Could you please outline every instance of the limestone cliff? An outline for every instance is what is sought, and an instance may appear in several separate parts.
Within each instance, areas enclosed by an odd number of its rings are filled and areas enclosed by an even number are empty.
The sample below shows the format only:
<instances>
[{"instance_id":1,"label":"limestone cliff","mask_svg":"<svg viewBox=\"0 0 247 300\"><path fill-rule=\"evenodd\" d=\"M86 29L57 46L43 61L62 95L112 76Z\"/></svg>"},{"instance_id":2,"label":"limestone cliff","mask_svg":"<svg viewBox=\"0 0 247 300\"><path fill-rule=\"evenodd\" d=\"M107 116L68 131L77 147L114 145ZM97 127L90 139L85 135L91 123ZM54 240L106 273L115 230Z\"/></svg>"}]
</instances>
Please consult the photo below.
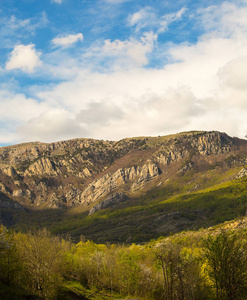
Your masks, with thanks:
<instances>
[{"instance_id":1,"label":"limestone cliff","mask_svg":"<svg viewBox=\"0 0 247 300\"><path fill-rule=\"evenodd\" d=\"M55 167L55 165L47 158L43 157L38 160L32 163L24 173L24 176L41 175L57 176L57 175L61 173L61 171Z\"/></svg>"},{"instance_id":2,"label":"limestone cliff","mask_svg":"<svg viewBox=\"0 0 247 300\"><path fill-rule=\"evenodd\" d=\"M198 153L204 156L221 154L230 152L234 144L233 140L230 137L223 133L215 132L206 132L206 133L194 135L186 136L182 138L178 139L169 140L165 143L162 146L156 153L156 158L158 162L167 165L175 161L179 161L188 156L192 153Z\"/></svg>"},{"instance_id":3,"label":"limestone cliff","mask_svg":"<svg viewBox=\"0 0 247 300\"><path fill-rule=\"evenodd\" d=\"M139 189L143 186L145 182L149 181L159 175L159 168L154 164L150 161L146 162L148 163L140 167L138 166L124 169L120 168L113 174L109 173L98 179L94 181L90 184L88 186L82 193L78 193L78 190L74 195L75 197L71 199L74 203L88 205L93 202L97 201L100 198L105 196L114 191L118 188L123 186L129 182L133 182L131 188L135 190ZM69 193L71 194L71 190Z\"/></svg>"},{"instance_id":4,"label":"limestone cliff","mask_svg":"<svg viewBox=\"0 0 247 300\"><path fill-rule=\"evenodd\" d=\"M0 191L22 205L54 208L81 205L87 207L99 202L103 201L114 193L126 191L129 196L158 184L161 185L163 181L169 180L169 176L181 176L195 167L193 160L202 158L210 164L218 157L235 156L231 161L240 161L239 156L232 155L240 148L247 146L245 141L238 141L228 136L224 133L214 132L191 132L162 137L148 137L125 139L117 142L88 139L77 139L47 144L38 142L0 148ZM243 157L242 161L247 158Z\"/></svg>"},{"instance_id":5,"label":"limestone cliff","mask_svg":"<svg viewBox=\"0 0 247 300\"><path fill-rule=\"evenodd\" d=\"M125 193L114 193L114 194L108 197L108 198L97 204L92 207L89 212L89 215L91 215L97 211L110 207L118 203L124 202L128 199L127 198L124 194Z\"/></svg>"}]
</instances>

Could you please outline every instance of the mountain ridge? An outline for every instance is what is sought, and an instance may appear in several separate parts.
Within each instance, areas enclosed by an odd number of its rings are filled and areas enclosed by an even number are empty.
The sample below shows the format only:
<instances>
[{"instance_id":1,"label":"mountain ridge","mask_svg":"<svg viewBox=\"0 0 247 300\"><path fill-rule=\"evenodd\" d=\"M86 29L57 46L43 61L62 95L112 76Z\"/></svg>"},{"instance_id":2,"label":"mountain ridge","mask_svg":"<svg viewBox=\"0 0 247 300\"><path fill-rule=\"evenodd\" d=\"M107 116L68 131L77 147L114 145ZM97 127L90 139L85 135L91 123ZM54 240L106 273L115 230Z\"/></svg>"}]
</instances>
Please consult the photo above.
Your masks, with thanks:
<instances>
[{"instance_id":1,"label":"mountain ridge","mask_svg":"<svg viewBox=\"0 0 247 300\"><path fill-rule=\"evenodd\" d=\"M193 198L192 194L197 191L202 191L206 188L211 188L218 183L223 182L232 182L237 176L247 162L247 141L230 137L227 134L215 131L191 131L169 136L128 138L117 141L108 141L89 139L76 139L51 143L27 143L0 148L0 192L12 202L18 203L17 207L25 210L29 217L37 209L42 211L51 210L50 214L56 217L60 214L69 216L71 211L77 211L78 218L82 218L86 223L112 211L117 215L117 211L126 210L132 211L129 215L135 215L139 209L130 208L138 204L144 209L152 211L155 205L150 203L160 200L166 202L175 197L186 194ZM150 213L158 223L167 223L171 219L177 218L182 220L181 213L175 210L167 210L162 216L160 212ZM145 211L142 215L138 213L141 219L145 218ZM19 220L11 222L18 225ZM159 192L162 196L153 196ZM4 219L3 207L2 209L2 219ZM9 209L14 206L9 203ZM169 197L168 190L172 190ZM90 210L95 212L91 215Z\"/></svg>"}]
</instances>

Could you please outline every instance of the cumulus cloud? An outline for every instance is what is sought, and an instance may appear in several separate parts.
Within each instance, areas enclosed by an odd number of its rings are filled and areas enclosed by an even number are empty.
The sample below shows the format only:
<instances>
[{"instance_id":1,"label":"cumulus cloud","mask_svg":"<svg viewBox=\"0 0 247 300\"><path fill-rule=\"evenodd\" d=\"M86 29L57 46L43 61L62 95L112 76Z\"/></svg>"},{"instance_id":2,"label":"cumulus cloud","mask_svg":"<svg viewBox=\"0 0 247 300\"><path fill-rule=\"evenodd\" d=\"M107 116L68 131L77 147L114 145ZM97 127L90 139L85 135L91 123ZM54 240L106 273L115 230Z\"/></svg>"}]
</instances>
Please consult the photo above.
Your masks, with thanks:
<instances>
[{"instance_id":1,"label":"cumulus cloud","mask_svg":"<svg viewBox=\"0 0 247 300\"><path fill-rule=\"evenodd\" d=\"M122 63L126 65L131 64L132 66L135 65L142 66L147 64L148 60L147 55L152 52L154 44L158 36L152 32L146 32L141 38L140 40L135 39L131 38L132 39L124 41L116 40L113 41L109 40L105 40L103 48L103 54L107 56L116 57L118 63Z\"/></svg>"},{"instance_id":2,"label":"cumulus cloud","mask_svg":"<svg viewBox=\"0 0 247 300\"><path fill-rule=\"evenodd\" d=\"M226 88L231 89L242 91L246 91L247 93L247 87L246 83L247 77L247 56L243 56L236 59L230 61L225 65L221 68L219 69L218 74L219 79L222 86Z\"/></svg>"},{"instance_id":3,"label":"cumulus cloud","mask_svg":"<svg viewBox=\"0 0 247 300\"><path fill-rule=\"evenodd\" d=\"M224 4L196 12L195 18L205 32L194 43L170 44L159 45L158 30L162 30L161 19L156 27L156 31L150 31L138 37L131 36L125 40L107 40L91 47L86 54L82 54L79 58L75 57L70 61L64 58L64 52L60 48L53 53L58 65L57 71L63 80L59 83L53 85L34 87L32 92L41 102L25 98L17 97L15 102L7 104L7 97L3 98L4 106L0 106L0 111L5 116L15 104L17 108L11 119L18 118L18 109L17 102L23 103L26 110L30 101L33 111L19 119L18 132L25 140L53 141L77 137L88 137L110 139L120 139L128 136L149 135L160 135L195 129L202 130L218 130L225 131L229 134L244 137L247 132L246 114L247 110L247 89L246 85L247 71L247 39L246 35L247 27L247 10L225 2ZM146 67L149 62L149 57L158 46L166 60L164 64L161 60L159 68ZM143 23L146 17L144 11L132 18L132 27ZM185 11L181 10L162 19L166 24L181 17ZM53 70L51 55L46 69ZM155 10L146 10L148 14ZM232 6L232 13L227 13ZM231 27L231 32L226 31Z\"/></svg>"},{"instance_id":4,"label":"cumulus cloud","mask_svg":"<svg viewBox=\"0 0 247 300\"><path fill-rule=\"evenodd\" d=\"M21 69L22 71L30 73L34 71L35 68L41 65L41 62L39 58L41 54L42 53L38 52L35 48L35 45L31 44L27 45L19 45L15 46L14 50L11 52L9 61L6 64L6 70Z\"/></svg>"},{"instance_id":5,"label":"cumulus cloud","mask_svg":"<svg viewBox=\"0 0 247 300\"><path fill-rule=\"evenodd\" d=\"M37 116L41 113L51 108L47 103L42 102L38 102L37 100L31 98L27 98L24 94L15 94L7 90L0 90L0 117L1 121L6 120L17 123L25 121L35 116Z\"/></svg>"},{"instance_id":6,"label":"cumulus cloud","mask_svg":"<svg viewBox=\"0 0 247 300\"><path fill-rule=\"evenodd\" d=\"M25 124L20 125L17 129L18 134L21 136L24 141L36 140L50 142L59 140L63 140L70 139L76 137L86 136L87 132L82 128L68 112L62 109L53 109L47 111L34 118L29 119Z\"/></svg>"},{"instance_id":7,"label":"cumulus cloud","mask_svg":"<svg viewBox=\"0 0 247 300\"><path fill-rule=\"evenodd\" d=\"M245 90L247 38L243 38L243 24L235 30L231 36L225 36L220 24L225 24L224 17L224 5L217 7L219 19L217 21L219 25L218 32L214 31L217 27L201 36L195 44L189 44L171 45L164 50L171 62L159 69L148 69L143 67L148 61L148 54L152 52L158 35L151 32L149 37L143 35L143 39L138 40L133 38L123 41L106 41L98 55L109 56L110 63L115 56L118 69L110 68L111 72L80 71L74 80L62 83L54 88L39 93L39 97L43 99L58 99L70 108L76 122L82 126L89 136L97 138L116 139L136 135L155 135L194 129L205 130L221 130L233 135L244 136L247 131L246 115L247 111ZM231 17L233 23L237 22L240 9L235 8ZM130 62L128 70L122 66L125 61ZM204 22L205 14L199 13L198 17ZM114 114L119 116L118 118L114 118Z\"/></svg>"},{"instance_id":8,"label":"cumulus cloud","mask_svg":"<svg viewBox=\"0 0 247 300\"><path fill-rule=\"evenodd\" d=\"M57 37L52 40L52 43L56 46L60 46L67 47L75 43L80 40L82 41L83 40L83 36L82 33L77 33L79 34L74 34L62 36Z\"/></svg>"},{"instance_id":9,"label":"cumulus cloud","mask_svg":"<svg viewBox=\"0 0 247 300\"><path fill-rule=\"evenodd\" d=\"M13 128L12 126L6 126L4 129L1 125L0 132L0 146L3 146L13 144L13 142L17 143L19 142L19 138L16 132Z\"/></svg>"},{"instance_id":10,"label":"cumulus cloud","mask_svg":"<svg viewBox=\"0 0 247 300\"><path fill-rule=\"evenodd\" d=\"M120 120L123 118L124 114L120 107L112 103L108 103L106 100L106 103L100 102L102 103L92 102L89 104L87 109L81 110L79 114L76 117L77 121L88 126L100 126L112 124L111 123L112 120Z\"/></svg>"},{"instance_id":11,"label":"cumulus cloud","mask_svg":"<svg viewBox=\"0 0 247 300\"><path fill-rule=\"evenodd\" d=\"M247 9L246 5L242 6L242 5L239 6L233 3L225 1L220 5L216 5L210 6L206 8L198 10L197 14L198 13L200 24L208 32L213 31L219 35L227 37L235 33L240 34L245 34L247 30L247 21L246 17L247 13Z\"/></svg>"},{"instance_id":12,"label":"cumulus cloud","mask_svg":"<svg viewBox=\"0 0 247 300\"><path fill-rule=\"evenodd\" d=\"M19 125L24 123L28 120L34 117L38 117L42 113L52 108L46 103L40 102L32 98L28 98L22 94L16 94L6 89L0 89L0 117L1 121L0 136L0 144L6 144L16 142L21 142L20 135L16 131L16 129Z\"/></svg>"}]
</instances>

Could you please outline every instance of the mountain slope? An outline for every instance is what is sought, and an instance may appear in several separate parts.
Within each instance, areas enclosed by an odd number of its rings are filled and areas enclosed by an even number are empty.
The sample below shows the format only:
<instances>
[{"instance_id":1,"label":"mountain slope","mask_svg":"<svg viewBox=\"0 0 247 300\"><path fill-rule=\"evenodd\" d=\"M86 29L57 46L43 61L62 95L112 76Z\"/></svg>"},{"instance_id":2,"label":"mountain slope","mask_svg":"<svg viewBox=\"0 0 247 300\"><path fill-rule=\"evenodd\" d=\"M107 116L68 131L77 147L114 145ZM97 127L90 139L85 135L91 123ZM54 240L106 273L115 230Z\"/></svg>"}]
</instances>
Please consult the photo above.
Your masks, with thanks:
<instances>
[{"instance_id":1,"label":"mountain slope","mask_svg":"<svg viewBox=\"0 0 247 300\"><path fill-rule=\"evenodd\" d=\"M182 230L212 225L245 214L247 205L245 176L247 172L244 167L247 161L247 141L229 137L226 133L214 132L188 132L162 137L142 137L122 140L118 142L87 139L77 139L49 144L31 143L0 148L0 199L1 215L4 216L6 210L12 217L9 225L24 229L33 226L46 226L56 233L68 233L78 240L81 234L98 241L143 241L159 236ZM18 207L3 207L3 197L8 197L9 201L20 203ZM8 224L8 217L4 222Z\"/></svg>"}]
</instances>

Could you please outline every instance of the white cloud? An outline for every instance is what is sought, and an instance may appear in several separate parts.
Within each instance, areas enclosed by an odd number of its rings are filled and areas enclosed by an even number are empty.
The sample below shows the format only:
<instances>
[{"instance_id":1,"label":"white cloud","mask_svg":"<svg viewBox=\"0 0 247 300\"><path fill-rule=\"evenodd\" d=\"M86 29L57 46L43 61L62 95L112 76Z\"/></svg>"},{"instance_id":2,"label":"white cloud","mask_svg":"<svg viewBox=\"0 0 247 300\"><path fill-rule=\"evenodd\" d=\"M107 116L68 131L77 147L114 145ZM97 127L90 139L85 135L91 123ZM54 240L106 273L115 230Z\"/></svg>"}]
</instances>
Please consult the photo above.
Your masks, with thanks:
<instances>
[{"instance_id":1,"label":"white cloud","mask_svg":"<svg viewBox=\"0 0 247 300\"><path fill-rule=\"evenodd\" d=\"M77 33L79 34L71 35L60 36L53 39L52 42L55 46L62 46L67 47L75 43L80 40L82 41L83 40L83 36L82 33Z\"/></svg>"},{"instance_id":2,"label":"white cloud","mask_svg":"<svg viewBox=\"0 0 247 300\"><path fill-rule=\"evenodd\" d=\"M187 9L184 7L178 11L174 13L172 13L162 16L161 20L160 21L160 26L158 30L158 34L159 33L163 32L167 30L169 25L174 22L180 19L186 11Z\"/></svg>"},{"instance_id":3,"label":"white cloud","mask_svg":"<svg viewBox=\"0 0 247 300\"><path fill-rule=\"evenodd\" d=\"M117 62L128 66L129 64L134 65L142 66L147 64L148 60L147 55L152 52L154 44L158 36L152 32L147 32L141 37L140 41L132 38L126 41L114 40L115 41L106 40L102 50L104 55L118 58L117 59Z\"/></svg>"},{"instance_id":4,"label":"white cloud","mask_svg":"<svg viewBox=\"0 0 247 300\"><path fill-rule=\"evenodd\" d=\"M157 17L153 11L154 10L150 7L146 7L144 8L143 8L139 11L135 13L132 15L130 15L128 19L129 23L130 26L134 26L138 25L138 29L140 29L145 27L152 22L152 24Z\"/></svg>"},{"instance_id":5,"label":"white cloud","mask_svg":"<svg viewBox=\"0 0 247 300\"><path fill-rule=\"evenodd\" d=\"M218 74L222 87L229 89L236 90L240 91L241 92L247 91L247 87L246 83L247 77L247 56L243 56L236 59L230 61L225 65L221 68L219 70ZM247 106L247 101L246 104Z\"/></svg>"},{"instance_id":6,"label":"white cloud","mask_svg":"<svg viewBox=\"0 0 247 300\"><path fill-rule=\"evenodd\" d=\"M11 17L1 16L0 23L2 25L0 28L0 36L3 37L9 38L13 36L15 37L15 38L24 36L28 32L32 34L39 28L45 27L48 23L48 19L46 14L44 11L40 13L36 15L35 15L31 18L24 19L20 19L14 15L9 16Z\"/></svg>"},{"instance_id":7,"label":"white cloud","mask_svg":"<svg viewBox=\"0 0 247 300\"><path fill-rule=\"evenodd\" d=\"M22 136L25 141L35 140L40 140L44 141L49 142L60 140L65 140L74 137L80 137L86 135L86 131L81 128L80 126L68 112L63 109L52 109L48 111L41 114L37 118L32 118L22 125L18 127L17 132Z\"/></svg>"},{"instance_id":8,"label":"white cloud","mask_svg":"<svg viewBox=\"0 0 247 300\"><path fill-rule=\"evenodd\" d=\"M134 1L132 0L104 0L108 3L115 4L119 4L120 3Z\"/></svg>"},{"instance_id":9,"label":"white cloud","mask_svg":"<svg viewBox=\"0 0 247 300\"><path fill-rule=\"evenodd\" d=\"M246 20L247 12L247 6L238 6L233 3L227 2L222 2L222 4L218 6L214 5L209 7L205 9L201 9L198 11L199 19L201 24L208 32L213 31L219 35L223 36L228 37L235 33L240 34L246 34L247 30L247 18Z\"/></svg>"},{"instance_id":10,"label":"white cloud","mask_svg":"<svg viewBox=\"0 0 247 300\"><path fill-rule=\"evenodd\" d=\"M14 15L9 16L6 11L4 14L0 9L0 31L1 49L10 49L15 47L15 45L21 43L20 41L27 40L31 38L36 34L38 29L46 27L48 23L48 19L46 14L44 11L40 13L33 15L32 18L21 19Z\"/></svg>"},{"instance_id":11,"label":"white cloud","mask_svg":"<svg viewBox=\"0 0 247 300\"><path fill-rule=\"evenodd\" d=\"M86 136L90 137L110 139L119 139L127 136L168 134L172 132L195 129L204 130L222 130L232 135L243 136L247 133L246 115L247 111L247 92L245 86L247 63L246 55L247 51L247 39L243 34L243 26L235 26L236 30L230 36L226 37L220 25L218 32L203 35L195 44L172 45L165 50L172 63L166 65L159 69L147 69L142 67L148 62L148 56L153 50L157 35L151 33L138 40L133 38L125 41L106 41L103 47L94 52L94 56L108 56L109 72L99 72L77 70L77 75L73 80L62 83L53 88L41 92L37 95L42 99L59 100L72 114L73 118L84 131ZM218 24L223 24L224 6L218 8ZM240 11L235 7L234 14L231 18L233 23L237 22ZM199 16L203 21L205 16L200 13ZM127 61L129 68L124 67ZM112 68L115 63L118 68ZM117 59L113 64L113 58ZM115 114L119 118L114 118Z\"/></svg>"},{"instance_id":12,"label":"white cloud","mask_svg":"<svg viewBox=\"0 0 247 300\"><path fill-rule=\"evenodd\" d=\"M115 104L108 101L104 101L106 102L99 102L101 103L93 102L89 103L88 107L85 109L81 110L79 114L76 117L77 121L81 124L87 125L88 127L98 125L101 127L103 125L108 125L110 124L112 120L118 120L118 121L123 118L124 114L121 108L119 107Z\"/></svg>"},{"instance_id":13,"label":"white cloud","mask_svg":"<svg viewBox=\"0 0 247 300\"><path fill-rule=\"evenodd\" d=\"M24 122L29 119L35 116L39 116L39 114L51 108L48 104L43 102L39 102L34 99L25 97L25 95L21 94L15 94L7 90L0 90L0 118L3 122L3 120L17 123Z\"/></svg>"},{"instance_id":14,"label":"white cloud","mask_svg":"<svg viewBox=\"0 0 247 300\"><path fill-rule=\"evenodd\" d=\"M246 33L247 23L247 10L225 3L214 8L198 12L197 21L204 28L205 32L194 44L184 43L179 45L171 44L159 45L157 41L157 34L151 32L143 34L140 38L129 37L125 40L108 40L101 44L90 48L87 54L71 58L64 56L69 54L59 48L47 58L45 67L48 76L56 72L56 76L62 78L62 82L47 86L34 87L32 91L36 98L43 102L11 96L1 98L4 105L0 106L0 117L4 119L13 105L17 107L12 116L12 121L16 118L19 122L18 133L23 136L23 140L31 140L52 141L78 137L88 137L110 139L120 139L128 136L149 135L160 135L195 129L202 130L220 130L236 136L244 137L247 132L247 123L246 119L247 109L247 89L246 85L247 71L247 37ZM161 60L160 68L143 67L149 63L149 57L158 46L160 50L168 62L164 67ZM174 20L182 15L183 11L166 17L166 21ZM22 111L21 104L28 112L18 119L18 111ZM134 26L141 23L141 17L136 15L133 21ZM155 32L162 28L160 21ZM228 13L228 7L232 7L232 14ZM211 13L213 22L209 25ZM232 28L231 32L227 32L227 28ZM12 97L17 100L11 102ZM27 106L32 107L29 112ZM7 106L7 97L9 102Z\"/></svg>"},{"instance_id":15,"label":"white cloud","mask_svg":"<svg viewBox=\"0 0 247 300\"><path fill-rule=\"evenodd\" d=\"M161 16L158 15L152 7L146 7L144 8L143 8L139 11L133 14L128 17L128 21L129 25L136 28L136 31L140 31L140 30L148 27L151 28L159 33L166 31L171 23L176 21L180 19L185 12L187 8L182 7L179 11Z\"/></svg>"},{"instance_id":16,"label":"white cloud","mask_svg":"<svg viewBox=\"0 0 247 300\"><path fill-rule=\"evenodd\" d=\"M62 2L62 0L51 0L52 4L53 3L61 4Z\"/></svg>"},{"instance_id":17,"label":"white cloud","mask_svg":"<svg viewBox=\"0 0 247 300\"><path fill-rule=\"evenodd\" d=\"M14 50L11 52L9 61L6 64L6 70L21 69L22 71L30 73L34 71L35 68L41 65L41 62L39 58L41 54L41 53L36 51L35 46L36 45L31 44L29 45L21 45L15 46Z\"/></svg>"},{"instance_id":18,"label":"white cloud","mask_svg":"<svg viewBox=\"0 0 247 300\"><path fill-rule=\"evenodd\" d=\"M41 28L47 25L48 21L48 19L46 14L44 11L37 15L32 18L26 19L19 19L14 15L11 16L9 20L7 20L7 28L9 28L9 30L16 31L23 29L32 33L34 33L37 28Z\"/></svg>"}]
</instances>

